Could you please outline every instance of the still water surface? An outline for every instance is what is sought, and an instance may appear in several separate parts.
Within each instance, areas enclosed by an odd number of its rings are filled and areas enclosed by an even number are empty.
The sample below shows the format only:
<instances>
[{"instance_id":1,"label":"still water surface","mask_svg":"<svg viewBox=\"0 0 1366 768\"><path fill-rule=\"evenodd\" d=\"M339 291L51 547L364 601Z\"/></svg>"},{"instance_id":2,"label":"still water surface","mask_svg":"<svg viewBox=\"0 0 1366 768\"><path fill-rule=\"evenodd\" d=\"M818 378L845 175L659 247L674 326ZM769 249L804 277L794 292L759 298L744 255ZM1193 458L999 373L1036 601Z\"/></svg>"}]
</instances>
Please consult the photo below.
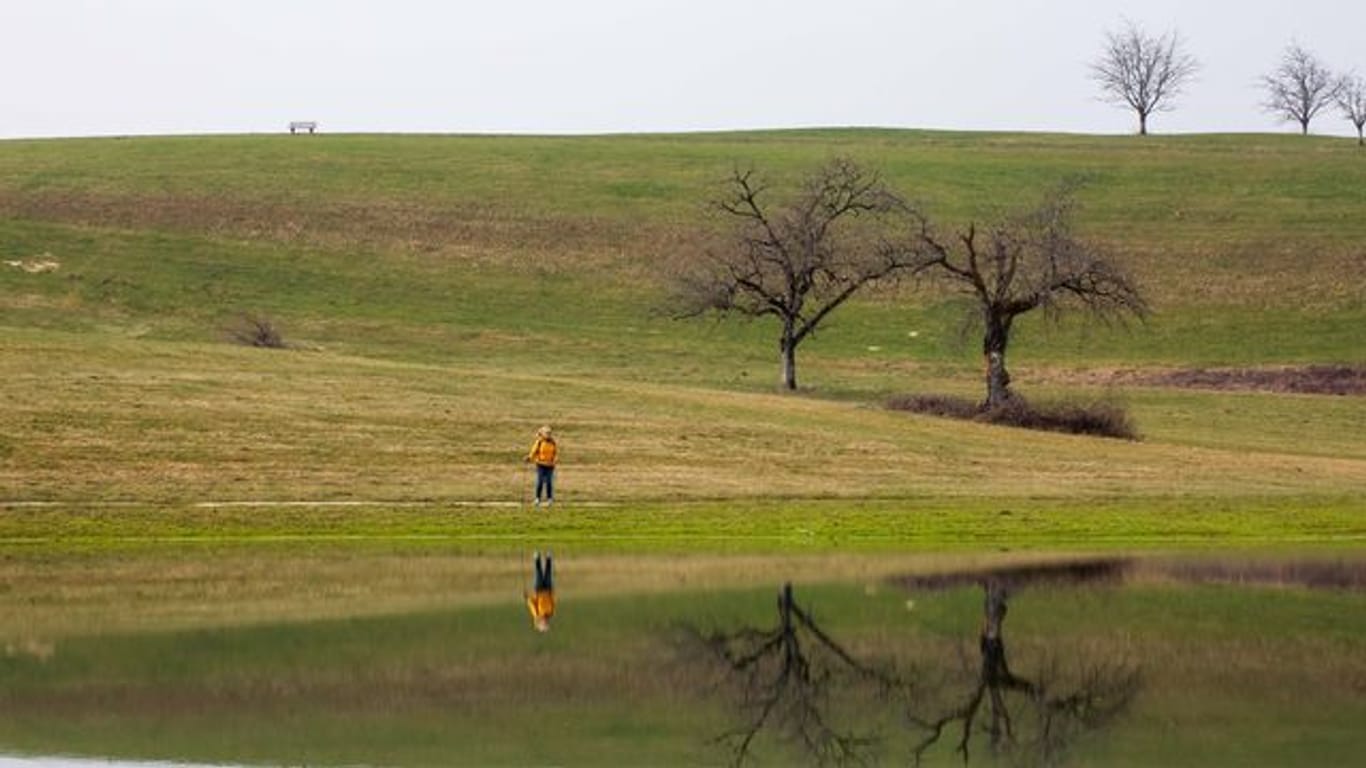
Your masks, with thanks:
<instances>
[{"instance_id":1,"label":"still water surface","mask_svg":"<svg viewBox=\"0 0 1366 768\"><path fill-rule=\"evenodd\" d=\"M103 634L11 643L0 657L0 751L0 766L669 764L673 765L845 763L955 765L1352 765L1366 747L1366 556L1065 560L958 571L918 572L865 583L824 582L818 573L792 573L789 584L576 597L572 577L563 578L551 632L535 633L518 598L503 604L389 616L167 632Z\"/></svg>"}]
</instances>

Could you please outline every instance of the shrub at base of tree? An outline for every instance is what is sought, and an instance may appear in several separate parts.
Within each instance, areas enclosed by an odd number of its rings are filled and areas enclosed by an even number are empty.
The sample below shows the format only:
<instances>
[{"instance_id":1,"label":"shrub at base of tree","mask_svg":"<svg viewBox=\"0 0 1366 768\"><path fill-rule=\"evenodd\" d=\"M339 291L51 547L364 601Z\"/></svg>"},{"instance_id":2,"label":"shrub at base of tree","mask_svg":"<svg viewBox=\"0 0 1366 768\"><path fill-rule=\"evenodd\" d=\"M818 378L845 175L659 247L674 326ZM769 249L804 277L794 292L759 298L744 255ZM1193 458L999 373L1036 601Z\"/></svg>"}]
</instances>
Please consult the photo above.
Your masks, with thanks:
<instances>
[{"instance_id":1,"label":"shrub at base of tree","mask_svg":"<svg viewBox=\"0 0 1366 768\"><path fill-rule=\"evenodd\" d=\"M266 317L250 313L243 313L235 323L224 330L230 341L247 346L270 349L288 349L289 345L284 339L279 329L273 321Z\"/></svg>"},{"instance_id":2,"label":"shrub at base of tree","mask_svg":"<svg viewBox=\"0 0 1366 768\"><path fill-rule=\"evenodd\" d=\"M935 394L894 396L887 403L889 409L1036 430L1135 440L1140 436L1127 411L1120 405L1110 402L1075 403L1067 402L1032 404L1017 395L994 408L965 398Z\"/></svg>"}]
</instances>

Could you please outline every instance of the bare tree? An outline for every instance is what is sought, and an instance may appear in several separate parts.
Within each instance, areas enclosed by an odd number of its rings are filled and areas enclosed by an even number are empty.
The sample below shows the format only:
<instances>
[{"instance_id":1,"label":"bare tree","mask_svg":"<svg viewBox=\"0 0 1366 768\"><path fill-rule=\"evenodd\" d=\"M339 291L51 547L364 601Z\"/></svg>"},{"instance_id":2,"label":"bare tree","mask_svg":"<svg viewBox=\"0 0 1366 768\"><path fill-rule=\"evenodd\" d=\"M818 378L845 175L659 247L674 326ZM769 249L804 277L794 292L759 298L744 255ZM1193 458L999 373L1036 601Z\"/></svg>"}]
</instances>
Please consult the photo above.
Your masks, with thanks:
<instances>
[{"instance_id":1,"label":"bare tree","mask_svg":"<svg viewBox=\"0 0 1366 768\"><path fill-rule=\"evenodd\" d=\"M1295 42L1286 48L1280 64L1275 71L1262 77L1261 82L1267 96L1263 104L1264 109L1284 120L1298 122L1303 133L1307 135L1311 120L1321 111L1335 102L1342 86L1342 81L1323 65L1316 56Z\"/></svg>"},{"instance_id":2,"label":"bare tree","mask_svg":"<svg viewBox=\"0 0 1366 768\"><path fill-rule=\"evenodd\" d=\"M1358 146L1366 146L1366 140L1363 136L1363 130L1366 125L1366 78L1354 74L1350 74L1343 77L1340 83L1337 99L1337 103L1344 116L1348 118L1354 125L1358 134Z\"/></svg>"},{"instance_id":3,"label":"bare tree","mask_svg":"<svg viewBox=\"0 0 1366 768\"><path fill-rule=\"evenodd\" d=\"M917 766L932 746L939 742L950 728L956 728L959 734L955 749L967 764L974 735L985 733L993 756L1010 755L1018 763L1055 764L1078 735L1103 727L1128 709L1140 689L1139 670L1124 662L1095 664L1082 668L1075 684L1066 688L1044 678L1025 678L1012 670L1007 658L1003 629L1010 587L1004 580L988 579L982 585L985 593L983 623L978 640L980 660L977 677L967 696L941 713L927 717L909 712L908 721L924 734L911 753Z\"/></svg>"},{"instance_id":4,"label":"bare tree","mask_svg":"<svg viewBox=\"0 0 1366 768\"><path fill-rule=\"evenodd\" d=\"M768 631L746 626L738 631L702 633L692 630L690 644L703 648L709 658L720 663L722 673L738 691L743 724L717 739L730 747L733 765L741 765L749 758L756 738L766 730L774 731L796 745L818 764L866 763L878 741L871 735L834 723L835 699L840 682L871 682L882 688L897 685L890 676L857 660L820 628L810 614L795 603L790 582L778 593L778 624Z\"/></svg>"},{"instance_id":5,"label":"bare tree","mask_svg":"<svg viewBox=\"0 0 1366 768\"><path fill-rule=\"evenodd\" d=\"M1064 185L1048 195L1038 208L979 230L974 223L951 240L938 236L919 212L909 211L920 226L921 273L941 280L972 298L984 327L983 344L987 391L985 406L994 409L1012 399L1006 356L1013 324L1017 316L1040 309L1053 318L1070 309L1081 309L1105 320L1126 315L1145 317L1149 309L1135 282L1098 247L1079 239L1071 229L1075 184Z\"/></svg>"},{"instance_id":6,"label":"bare tree","mask_svg":"<svg viewBox=\"0 0 1366 768\"><path fill-rule=\"evenodd\" d=\"M883 228L894 221L901 204L874 173L864 170L850 160L838 158L808 176L794 200L777 206L768 200L768 187L751 171L735 171L726 183L727 193L713 205L715 213L734 228L721 247L710 249L684 264L674 277L674 299L678 317L698 316L709 312L734 313L752 317L772 316L780 322L779 347L782 385L790 390L797 388L796 350L832 312L862 288L913 266L912 256L905 250L881 247Z\"/></svg>"},{"instance_id":7,"label":"bare tree","mask_svg":"<svg viewBox=\"0 0 1366 768\"><path fill-rule=\"evenodd\" d=\"M1122 30L1107 32L1104 48L1100 56L1091 66L1092 77L1099 85L1106 101L1132 109L1138 116L1140 136L1148 134L1148 118L1155 111L1170 111L1174 99L1199 70L1199 62L1185 51L1178 33L1173 31L1154 37L1131 22L1127 22Z\"/></svg>"}]
</instances>

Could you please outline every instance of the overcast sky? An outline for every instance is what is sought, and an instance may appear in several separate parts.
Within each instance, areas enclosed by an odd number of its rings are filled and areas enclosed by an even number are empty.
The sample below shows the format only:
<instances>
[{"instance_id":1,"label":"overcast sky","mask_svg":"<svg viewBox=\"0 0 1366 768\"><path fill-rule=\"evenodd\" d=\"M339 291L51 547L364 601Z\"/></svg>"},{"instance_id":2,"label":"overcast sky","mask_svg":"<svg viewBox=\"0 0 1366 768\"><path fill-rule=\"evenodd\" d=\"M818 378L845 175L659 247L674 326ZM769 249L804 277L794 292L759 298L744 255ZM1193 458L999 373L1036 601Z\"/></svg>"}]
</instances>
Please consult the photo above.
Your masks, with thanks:
<instances>
[{"instance_id":1,"label":"overcast sky","mask_svg":"<svg viewBox=\"0 0 1366 768\"><path fill-rule=\"evenodd\" d=\"M0 137L257 132L281 132L290 120L315 120L328 132L584 133L849 126L1124 133L1134 129L1133 113L1102 103L1087 71L1107 31L1130 19L1152 33L1177 29L1203 67L1171 113L1154 116L1152 132L1294 131L1259 108L1258 77L1274 68L1285 45L1296 40L1336 70L1366 72L1366 3L1346 0L556 0L0 0ZM1335 112L1322 114L1312 126L1315 133L1350 134L1353 126Z\"/></svg>"}]
</instances>

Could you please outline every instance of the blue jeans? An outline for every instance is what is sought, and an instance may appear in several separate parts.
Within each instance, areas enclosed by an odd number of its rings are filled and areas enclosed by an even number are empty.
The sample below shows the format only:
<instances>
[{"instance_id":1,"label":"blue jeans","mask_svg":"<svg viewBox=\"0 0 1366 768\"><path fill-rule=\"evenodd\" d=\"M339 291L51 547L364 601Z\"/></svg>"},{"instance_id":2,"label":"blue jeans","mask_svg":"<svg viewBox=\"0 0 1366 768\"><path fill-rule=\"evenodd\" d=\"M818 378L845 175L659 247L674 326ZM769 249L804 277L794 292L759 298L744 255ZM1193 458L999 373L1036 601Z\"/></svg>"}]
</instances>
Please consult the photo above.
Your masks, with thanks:
<instances>
[{"instance_id":1,"label":"blue jeans","mask_svg":"<svg viewBox=\"0 0 1366 768\"><path fill-rule=\"evenodd\" d=\"M535 491L535 497L538 502L544 497L547 501L553 501L554 493L553 489L554 485L554 474L555 468L552 466L547 466L538 464L536 467L537 473Z\"/></svg>"},{"instance_id":2,"label":"blue jeans","mask_svg":"<svg viewBox=\"0 0 1366 768\"><path fill-rule=\"evenodd\" d=\"M535 576L534 591L538 592L545 591L553 591L553 559L548 553L543 560L538 552L534 562Z\"/></svg>"}]
</instances>

